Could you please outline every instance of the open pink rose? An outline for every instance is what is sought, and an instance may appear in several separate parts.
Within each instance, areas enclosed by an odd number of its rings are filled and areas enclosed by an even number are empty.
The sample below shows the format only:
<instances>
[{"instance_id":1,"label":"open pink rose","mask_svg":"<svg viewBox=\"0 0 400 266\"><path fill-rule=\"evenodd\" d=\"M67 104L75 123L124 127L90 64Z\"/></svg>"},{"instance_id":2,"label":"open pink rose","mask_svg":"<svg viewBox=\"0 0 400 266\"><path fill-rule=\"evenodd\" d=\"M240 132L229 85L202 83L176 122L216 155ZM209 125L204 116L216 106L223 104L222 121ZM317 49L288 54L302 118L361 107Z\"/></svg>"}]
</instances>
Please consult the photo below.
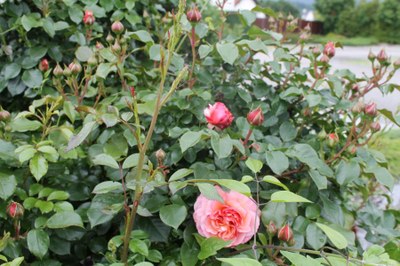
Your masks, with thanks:
<instances>
[{"instance_id":1,"label":"open pink rose","mask_svg":"<svg viewBox=\"0 0 400 266\"><path fill-rule=\"evenodd\" d=\"M229 245L229 247L233 247L243 243L245 243L251 239L257 231L260 224L260 212L255 202L250 198L235 191L226 192L219 187L216 188L219 194L224 201L224 204L216 200L211 200L202 195L198 197L195 203L193 216L199 234L205 237L217 237L227 241L232 241Z\"/></svg>"},{"instance_id":2,"label":"open pink rose","mask_svg":"<svg viewBox=\"0 0 400 266\"><path fill-rule=\"evenodd\" d=\"M221 129L227 128L232 122L234 118L232 114L229 110L224 104L220 102L217 102L213 105L209 104L209 107L204 110L204 114L210 126L215 126Z\"/></svg>"}]
</instances>

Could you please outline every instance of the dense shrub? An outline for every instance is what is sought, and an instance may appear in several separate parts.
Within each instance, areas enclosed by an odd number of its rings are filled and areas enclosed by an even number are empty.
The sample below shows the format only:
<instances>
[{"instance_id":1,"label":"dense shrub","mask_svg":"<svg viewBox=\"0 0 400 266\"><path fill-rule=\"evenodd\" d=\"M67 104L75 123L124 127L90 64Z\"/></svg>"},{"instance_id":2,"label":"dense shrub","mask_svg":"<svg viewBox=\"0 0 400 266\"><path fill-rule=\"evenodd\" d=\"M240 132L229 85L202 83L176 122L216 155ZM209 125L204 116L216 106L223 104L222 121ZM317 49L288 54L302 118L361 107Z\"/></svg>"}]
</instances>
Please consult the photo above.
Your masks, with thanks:
<instances>
[{"instance_id":1,"label":"dense shrub","mask_svg":"<svg viewBox=\"0 0 400 266\"><path fill-rule=\"evenodd\" d=\"M400 30L399 32L400 24L400 10L399 1L393 0L384 0L380 5L378 11L378 19L379 29L377 32L377 34L382 41L392 43L398 43L400 38Z\"/></svg>"},{"instance_id":2,"label":"dense shrub","mask_svg":"<svg viewBox=\"0 0 400 266\"><path fill-rule=\"evenodd\" d=\"M286 16L290 14L296 17L298 17L300 16L300 12L298 8L289 2L284 0L275 1L267 0L265 1L260 1L260 6L266 7L270 8L276 12L280 12Z\"/></svg>"},{"instance_id":3,"label":"dense shrub","mask_svg":"<svg viewBox=\"0 0 400 266\"><path fill-rule=\"evenodd\" d=\"M363 96L376 87L386 94L399 87L384 77L395 74L384 50L371 62L376 68L372 77L357 77L348 70L331 71L329 61L335 54L335 44L307 49L304 43L308 33L303 33L296 51L283 44L287 36L250 26L256 15L252 12L242 13L245 32L227 35L226 15L221 11L218 17L205 15L201 6L189 16L184 15L193 3L171 1L70 0L66 1L7 1L1 5L0 14L2 49L0 64L0 230L4 235L0 240L0 260L14 261L4 265L147 265L278 265L376 264L396 265L399 212L388 205L378 208L375 199L392 188L395 181L387 169L387 162L381 153L367 147L373 133L379 131L378 112L374 103L363 104ZM360 243L360 230L366 230L366 239L374 245L365 251ZM388 110L379 110L380 114L393 118ZM268 9L258 9L271 15Z\"/></svg>"},{"instance_id":4,"label":"dense shrub","mask_svg":"<svg viewBox=\"0 0 400 266\"><path fill-rule=\"evenodd\" d=\"M344 11L348 9L350 9L354 7L354 0L332 0L328 1L322 0L316 0L314 5L316 10L323 17L324 27L324 31L325 33L334 32L336 29L340 14Z\"/></svg>"}]
</instances>

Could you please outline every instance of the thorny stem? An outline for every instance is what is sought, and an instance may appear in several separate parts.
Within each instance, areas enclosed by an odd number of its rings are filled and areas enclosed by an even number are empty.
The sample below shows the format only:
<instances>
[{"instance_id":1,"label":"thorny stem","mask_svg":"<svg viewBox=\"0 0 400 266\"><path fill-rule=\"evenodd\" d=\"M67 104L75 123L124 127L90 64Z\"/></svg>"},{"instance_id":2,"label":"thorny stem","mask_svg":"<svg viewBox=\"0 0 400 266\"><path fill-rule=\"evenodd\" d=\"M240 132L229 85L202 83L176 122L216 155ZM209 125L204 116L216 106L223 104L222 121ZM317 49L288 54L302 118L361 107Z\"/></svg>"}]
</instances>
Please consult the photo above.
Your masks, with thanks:
<instances>
[{"instance_id":1,"label":"thorny stem","mask_svg":"<svg viewBox=\"0 0 400 266\"><path fill-rule=\"evenodd\" d=\"M191 69L189 75L188 82L189 80L189 87L192 88L193 88L194 84L194 81L192 81L192 78L195 66L196 56L195 45L196 41L195 37L196 38L195 28L193 24L192 27L190 40L192 51L192 64Z\"/></svg>"},{"instance_id":2,"label":"thorny stem","mask_svg":"<svg viewBox=\"0 0 400 266\"><path fill-rule=\"evenodd\" d=\"M243 142L243 146L245 146L246 147L249 140L253 131L251 127L248 132L244 141Z\"/></svg>"}]
</instances>

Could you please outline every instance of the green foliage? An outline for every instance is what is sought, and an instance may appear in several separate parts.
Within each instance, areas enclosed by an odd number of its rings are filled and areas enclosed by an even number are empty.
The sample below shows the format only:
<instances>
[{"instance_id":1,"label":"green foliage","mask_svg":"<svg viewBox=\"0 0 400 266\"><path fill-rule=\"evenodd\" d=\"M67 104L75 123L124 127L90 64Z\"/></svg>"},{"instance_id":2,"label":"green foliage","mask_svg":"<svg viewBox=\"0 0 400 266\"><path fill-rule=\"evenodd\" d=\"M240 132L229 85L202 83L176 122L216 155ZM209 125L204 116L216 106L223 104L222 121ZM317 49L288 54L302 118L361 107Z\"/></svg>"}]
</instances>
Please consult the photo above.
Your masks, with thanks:
<instances>
[{"instance_id":1,"label":"green foliage","mask_svg":"<svg viewBox=\"0 0 400 266\"><path fill-rule=\"evenodd\" d=\"M286 16L290 14L294 16L295 17L299 17L300 13L299 8L298 8L288 1L282 0L274 1L276 0L262 0L264 1L259 1L260 6L265 7L267 7L273 10L278 13L280 12Z\"/></svg>"},{"instance_id":2,"label":"green foliage","mask_svg":"<svg viewBox=\"0 0 400 266\"><path fill-rule=\"evenodd\" d=\"M364 94L354 94L352 85L375 86L387 95L397 87L381 77L396 73L382 64L378 73L388 71L382 76L358 77L347 70L331 70L329 64L321 62L321 55L307 49L303 41L299 41L300 51L284 45L285 38L280 34L250 26L256 15L251 11L239 13L241 25L232 31L224 14L213 8L204 8L201 21L196 24L188 22L184 1L72 1L5 1L0 7L0 115L0 232L4 232L0 245L2 265L122 265L126 262L132 265L268 265L302 262L313 265L325 265L327 259L339 265L344 261L337 251L352 257L352 262L366 261L391 264L396 257L399 212L387 206L378 209L375 199L390 190L396 181L387 169L388 163L383 155L366 145L372 135L371 124L379 119L350 109ZM226 205L216 186L225 191L232 190L252 198L260 209L261 225L253 239L233 249L226 247L233 242L217 237L205 238L199 235L193 218L194 204L200 193L220 207ZM234 116L232 124L223 130L208 127L203 110L215 102L223 102ZM288 224L294 232L290 248L273 233L271 222L277 228ZM355 235L356 225L367 232L367 240L376 245L364 252ZM258 106L265 117L258 126L248 124L247 114ZM111 24L120 20L126 30L120 34L112 33ZM82 22L87 10L92 11L96 21L91 26ZM21 203L25 212L14 216L10 203ZM339 138L335 145L330 144L327 133L335 133ZM39 66L44 58L49 61L49 70ZM382 115L395 119L388 110L380 110ZM269 9L257 9L269 15L274 13ZM225 217L231 222L242 217ZM323 249L326 258L319 257ZM296 250L309 255L296 254Z\"/></svg>"},{"instance_id":3,"label":"green foliage","mask_svg":"<svg viewBox=\"0 0 400 266\"><path fill-rule=\"evenodd\" d=\"M394 0L384 0L380 5L377 13L378 19L378 25L379 29L378 29L377 33L380 39L380 40L391 43L398 43L399 37L400 39L400 34L398 30L400 26L400 20L399 22L400 14L400 9L398 1Z\"/></svg>"},{"instance_id":4,"label":"green foliage","mask_svg":"<svg viewBox=\"0 0 400 266\"><path fill-rule=\"evenodd\" d=\"M341 13L347 9L350 9L354 7L354 0L336 0L328 1L320 0L316 0L314 6L315 4L315 8L323 18L324 26L324 31L325 33L334 32L337 27L338 20Z\"/></svg>"}]
</instances>

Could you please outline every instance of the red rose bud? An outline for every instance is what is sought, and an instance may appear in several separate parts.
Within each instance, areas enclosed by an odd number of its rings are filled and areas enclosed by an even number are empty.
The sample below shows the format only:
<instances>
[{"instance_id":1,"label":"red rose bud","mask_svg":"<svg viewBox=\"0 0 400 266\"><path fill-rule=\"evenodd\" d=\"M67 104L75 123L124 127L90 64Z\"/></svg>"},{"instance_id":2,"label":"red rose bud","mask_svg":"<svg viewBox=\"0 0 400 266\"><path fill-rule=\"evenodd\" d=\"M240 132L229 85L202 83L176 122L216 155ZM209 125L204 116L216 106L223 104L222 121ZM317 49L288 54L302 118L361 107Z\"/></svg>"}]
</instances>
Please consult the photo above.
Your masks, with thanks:
<instances>
[{"instance_id":1,"label":"red rose bud","mask_svg":"<svg viewBox=\"0 0 400 266\"><path fill-rule=\"evenodd\" d=\"M45 72L49 69L49 64L47 59L42 59L39 64L39 67L40 71Z\"/></svg>"},{"instance_id":2,"label":"red rose bud","mask_svg":"<svg viewBox=\"0 0 400 266\"><path fill-rule=\"evenodd\" d=\"M281 228L278 233L278 239L285 242L290 242L293 237L293 233L289 225L286 224L286 225Z\"/></svg>"},{"instance_id":3,"label":"red rose bud","mask_svg":"<svg viewBox=\"0 0 400 266\"><path fill-rule=\"evenodd\" d=\"M91 25L95 22L95 18L92 11L88 10L86 10L84 14L83 21L85 25Z\"/></svg>"},{"instance_id":4,"label":"red rose bud","mask_svg":"<svg viewBox=\"0 0 400 266\"><path fill-rule=\"evenodd\" d=\"M371 129L373 132L377 132L381 130L381 126L379 122L376 121L376 122L371 123Z\"/></svg>"},{"instance_id":5,"label":"red rose bud","mask_svg":"<svg viewBox=\"0 0 400 266\"><path fill-rule=\"evenodd\" d=\"M325 46L323 52L324 54L330 58L332 58L335 54L335 43L331 42L328 42Z\"/></svg>"},{"instance_id":6,"label":"red rose bud","mask_svg":"<svg viewBox=\"0 0 400 266\"><path fill-rule=\"evenodd\" d=\"M359 91L359 87L358 84L354 84L352 87L352 89L354 92L358 92Z\"/></svg>"},{"instance_id":7,"label":"red rose bud","mask_svg":"<svg viewBox=\"0 0 400 266\"><path fill-rule=\"evenodd\" d=\"M8 111L4 110L2 111L0 111L0 121L7 121L9 120L11 115L10 114Z\"/></svg>"},{"instance_id":8,"label":"red rose bud","mask_svg":"<svg viewBox=\"0 0 400 266\"><path fill-rule=\"evenodd\" d=\"M124 27L122 23L120 21L116 21L112 24L111 29L114 33L119 34L123 32L124 31Z\"/></svg>"},{"instance_id":9,"label":"red rose bud","mask_svg":"<svg viewBox=\"0 0 400 266\"><path fill-rule=\"evenodd\" d=\"M330 58L325 54L323 54L320 60L320 62L325 64L329 63Z\"/></svg>"},{"instance_id":10,"label":"red rose bud","mask_svg":"<svg viewBox=\"0 0 400 266\"><path fill-rule=\"evenodd\" d=\"M82 70L82 68L80 64L78 63L80 62L73 62L71 63L70 63L68 67L71 71L72 74L79 74Z\"/></svg>"},{"instance_id":11,"label":"red rose bud","mask_svg":"<svg viewBox=\"0 0 400 266\"><path fill-rule=\"evenodd\" d=\"M13 201L8 205L7 210L7 212L10 217L14 219L14 218L18 218L23 216L24 212L24 208L23 207L20 203L14 202Z\"/></svg>"},{"instance_id":12,"label":"red rose bud","mask_svg":"<svg viewBox=\"0 0 400 266\"><path fill-rule=\"evenodd\" d=\"M53 72L54 76L59 77L63 75L63 70L59 64L56 64L58 65L54 68Z\"/></svg>"},{"instance_id":13,"label":"red rose bud","mask_svg":"<svg viewBox=\"0 0 400 266\"><path fill-rule=\"evenodd\" d=\"M135 90L134 86L131 86L130 88L130 92L132 97L135 97Z\"/></svg>"},{"instance_id":14,"label":"red rose bud","mask_svg":"<svg viewBox=\"0 0 400 266\"><path fill-rule=\"evenodd\" d=\"M331 133L327 135L328 141L328 145L331 147L335 146L339 141L339 138L337 134L335 133Z\"/></svg>"},{"instance_id":15,"label":"red rose bud","mask_svg":"<svg viewBox=\"0 0 400 266\"><path fill-rule=\"evenodd\" d=\"M216 127L220 129L224 129L230 126L234 118L234 117L227 107L222 103L221 102L217 102L213 105L209 104L209 108L208 106L204 111L204 114L209 124L209 128Z\"/></svg>"},{"instance_id":16,"label":"red rose bud","mask_svg":"<svg viewBox=\"0 0 400 266\"><path fill-rule=\"evenodd\" d=\"M388 57L385 51L385 49L383 49L378 53L377 57L376 57L379 62L382 63L386 62L388 59Z\"/></svg>"},{"instance_id":17,"label":"red rose bud","mask_svg":"<svg viewBox=\"0 0 400 266\"><path fill-rule=\"evenodd\" d=\"M191 22L198 22L200 21L202 17L201 12L197 9L199 8L195 7L193 8L189 10L188 10L186 15L188 20Z\"/></svg>"},{"instance_id":18,"label":"red rose bud","mask_svg":"<svg viewBox=\"0 0 400 266\"><path fill-rule=\"evenodd\" d=\"M368 59L372 62L376 59L376 55L373 53L372 52L370 49L368 56Z\"/></svg>"},{"instance_id":19,"label":"red rose bud","mask_svg":"<svg viewBox=\"0 0 400 266\"><path fill-rule=\"evenodd\" d=\"M366 105L365 106L364 110L365 114L369 115L370 116L376 116L377 114L377 107L376 103L372 102Z\"/></svg>"},{"instance_id":20,"label":"red rose bud","mask_svg":"<svg viewBox=\"0 0 400 266\"><path fill-rule=\"evenodd\" d=\"M272 220L271 220L267 226L266 227L267 231L269 235L274 236L277 232L278 231L276 227L276 226Z\"/></svg>"},{"instance_id":21,"label":"red rose bud","mask_svg":"<svg viewBox=\"0 0 400 266\"><path fill-rule=\"evenodd\" d=\"M99 42L96 42L96 46L95 46L97 50L100 50L104 48L103 44Z\"/></svg>"},{"instance_id":22,"label":"red rose bud","mask_svg":"<svg viewBox=\"0 0 400 266\"><path fill-rule=\"evenodd\" d=\"M249 113L248 113L247 117L247 121L248 121L250 125L256 126L260 126L264 121L264 116L260 107L257 108Z\"/></svg>"},{"instance_id":23,"label":"red rose bud","mask_svg":"<svg viewBox=\"0 0 400 266\"><path fill-rule=\"evenodd\" d=\"M312 53L316 56L320 54L321 52L320 48L316 46L317 47L315 47L312 49Z\"/></svg>"}]
</instances>

